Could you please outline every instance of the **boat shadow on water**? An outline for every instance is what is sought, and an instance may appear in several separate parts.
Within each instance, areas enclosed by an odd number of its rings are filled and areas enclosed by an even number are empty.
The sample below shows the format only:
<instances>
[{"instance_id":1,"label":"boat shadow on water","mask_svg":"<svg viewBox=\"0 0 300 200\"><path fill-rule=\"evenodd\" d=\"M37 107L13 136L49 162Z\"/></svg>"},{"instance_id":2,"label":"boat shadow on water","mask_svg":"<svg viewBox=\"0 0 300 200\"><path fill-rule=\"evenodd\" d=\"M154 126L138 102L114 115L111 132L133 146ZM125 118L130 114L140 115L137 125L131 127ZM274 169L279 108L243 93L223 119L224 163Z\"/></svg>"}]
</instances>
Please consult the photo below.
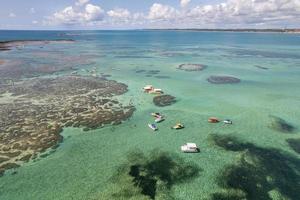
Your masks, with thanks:
<instances>
[{"instance_id":1,"label":"boat shadow on water","mask_svg":"<svg viewBox=\"0 0 300 200\"><path fill-rule=\"evenodd\" d=\"M240 152L240 158L238 162L225 168L220 174L218 178L217 178L219 186L225 189L225 192L215 193L212 195L212 199L221 200L229 199L233 200L238 199L260 200L283 199L289 199L294 200L299 199L300 183L300 160L291 154L275 148L264 148L248 142L243 142L235 137L228 135L219 135L213 134L210 138L213 142L216 145L227 151Z\"/></svg>"}]
</instances>

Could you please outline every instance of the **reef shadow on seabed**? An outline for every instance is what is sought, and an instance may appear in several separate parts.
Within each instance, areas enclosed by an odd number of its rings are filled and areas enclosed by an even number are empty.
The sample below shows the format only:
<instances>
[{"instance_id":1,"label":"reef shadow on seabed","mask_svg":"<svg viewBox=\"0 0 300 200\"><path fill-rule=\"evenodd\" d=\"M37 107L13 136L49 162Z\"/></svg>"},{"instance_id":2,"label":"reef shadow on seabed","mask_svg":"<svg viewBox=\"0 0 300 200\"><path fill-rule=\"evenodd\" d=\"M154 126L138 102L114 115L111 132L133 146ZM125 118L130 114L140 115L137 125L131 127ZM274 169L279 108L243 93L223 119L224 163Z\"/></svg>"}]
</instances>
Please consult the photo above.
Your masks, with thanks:
<instances>
[{"instance_id":1,"label":"reef shadow on seabed","mask_svg":"<svg viewBox=\"0 0 300 200\"><path fill-rule=\"evenodd\" d=\"M213 134L210 138L213 142L216 145L227 151L240 152L240 157L238 162L232 165L228 166L222 171L217 179L218 185L224 189L224 191L212 194L212 199L219 200L223 200L228 199L233 200L237 199L258 200L284 199L297 200L299 199L300 183L300 160L296 157L284 151L274 148L264 148L248 142L243 142L235 137L228 135L219 135Z\"/></svg>"},{"instance_id":2,"label":"reef shadow on seabed","mask_svg":"<svg viewBox=\"0 0 300 200\"><path fill-rule=\"evenodd\" d=\"M118 190L111 195L111 199L165 199L163 200L174 199L171 190L172 186L182 183L186 183L191 180L198 177L202 169L193 163L187 162L175 154L154 150L148 155L144 155L140 150L128 153L127 161L117 170L116 174L112 177L111 181L117 185Z\"/></svg>"}]
</instances>

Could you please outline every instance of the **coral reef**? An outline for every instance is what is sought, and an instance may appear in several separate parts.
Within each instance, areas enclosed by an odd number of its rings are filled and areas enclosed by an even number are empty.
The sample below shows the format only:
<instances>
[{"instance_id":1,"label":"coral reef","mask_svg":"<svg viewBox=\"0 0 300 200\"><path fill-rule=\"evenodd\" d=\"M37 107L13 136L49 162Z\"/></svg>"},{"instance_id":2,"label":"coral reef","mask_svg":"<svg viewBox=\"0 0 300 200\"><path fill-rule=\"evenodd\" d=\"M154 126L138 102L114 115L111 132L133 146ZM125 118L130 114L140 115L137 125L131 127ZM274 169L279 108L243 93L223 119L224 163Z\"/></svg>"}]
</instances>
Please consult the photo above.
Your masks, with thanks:
<instances>
[{"instance_id":1,"label":"coral reef","mask_svg":"<svg viewBox=\"0 0 300 200\"><path fill-rule=\"evenodd\" d=\"M169 95L157 95L159 96L155 96L153 99L154 104L157 106L162 107L171 105L175 103L176 101L176 97Z\"/></svg>"},{"instance_id":2,"label":"coral reef","mask_svg":"<svg viewBox=\"0 0 300 200\"><path fill-rule=\"evenodd\" d=\"M283 119L279 117L271 115L269 116L271 120L269 127L270 128L279 132L284 133L293 133L295 131L295 127L287 122Z\"/></svg>"},{"instance_id":3,"label":"coral reef","mask_svg":"<svg viewBox=\"0 0 300 200\"><path fill-rule=\"evenodd\" d=\"M209 82L213 84L230 84L239 83L240 81L241 80L237 78L232 76L211 76L206 80Z\"/></svg>"},{"instance_id":4,"label":"coral reef","mask_svg":"<svg viewBox=\"0 0 300 200\"><path fill-rule=\"evenodd\" d=\"M278 197L275 199L287 199L296 200L299 198L300 184L300 160L294 156L286 152L273 148L264 148L248 142L243 142L235 137L228 135L219 135L215 134L210 137L214 144L228 151L238 152L240 156L238 162L225 168L220 174L218 180L218 184L226 190L222 192L217 192L212 195L212 199L232 199L265 200L269 200L273 199L271 194L274 194Z\"/></svg>"},{"instance_id":5,"label":"coral reef","mask_svg":"<svg viewBox=\"0 0 300 200\"><path fill-rule=\"evenodd\" d=\"M112 195L112 199L172 199L171 189L173 185L178 184L185 183L197 177L202 170L196 165L190 162L187 163L176 155L154 149L148 156L144 155L141 151L136 151L129 154L126 162L122 165L114 176L111 181L119 185L118 190Z\"/></svg>"},{"instance_id":6,"label":"coral reef","mask_svg":"<svg viewBox=\"0 0 300 200\"><path fill-rule=\"evenodd\" d=\"M0 174L13 166L17 166L34 157L39 153L51 147L56 147L63 139L60 133L63 127L73 126L74 127L83 127L87 130L101 127L106 124L119 124L124 120L128 119L133 113L135 109L133 106L123 106L114 96L123 94L128 90L126 85L102 78L87 76L65 76L54 78L38 78L14 83L14 85L4 86L0 86L0 92L3 96L1 99L0 110Z\"/></svg>"},{"instance_id":7,"label":"coral reef","mask_svg":"<svg viewBox=\"0 0 300 200\"><path fill-rule=\"evenodd\" d=\"M289 138L291 139L286 139L286 140L289 145L296 153L300 154L300 138L296 139Z\"/></svg>"},{"instance_id":8,"label":"coral reef","mask_svg":"<svg viewBox=\"0 0 300 200\"><path fill-rule=\"evenodd\" d=\"M0 51L8 51L14 48L20 48L26 45L37 45L41 46L54 43L71 43L75 41L71 39L59 39L57 40L14 40L4 41L0 41Z\"/></svg>"},{"instance_id":9,"label":"coral reef","mask_svg":"<svg viewBox=\"0 0 300 200\"><path fill-rule=\"evenodd\" d=\"M193 64L187 63L189 64L183 64L179 65L177 69L187 71L200 71L206 68L206 66L201 64Z\"/></svg>"}]
</instances>

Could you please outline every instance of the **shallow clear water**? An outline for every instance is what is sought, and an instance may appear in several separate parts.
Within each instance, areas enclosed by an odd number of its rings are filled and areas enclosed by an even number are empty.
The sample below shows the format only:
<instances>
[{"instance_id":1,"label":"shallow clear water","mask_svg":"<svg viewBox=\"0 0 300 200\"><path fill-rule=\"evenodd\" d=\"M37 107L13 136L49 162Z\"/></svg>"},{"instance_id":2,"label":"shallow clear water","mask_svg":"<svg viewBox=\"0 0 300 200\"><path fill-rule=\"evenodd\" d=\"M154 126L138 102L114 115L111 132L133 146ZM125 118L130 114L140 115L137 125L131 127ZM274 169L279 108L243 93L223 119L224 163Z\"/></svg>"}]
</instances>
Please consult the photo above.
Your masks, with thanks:
<instances>
[{"instance_id":1,"label":"shallow clear water","mask_svg":"<svg viewBox=\"0 0 300 200\"><path fill-rule=\"evenodd\" d=\"M210 199L210 194L223 190L217 183L217 177L225 166L237 163L240 157L240 153L225 150L211 143L208 137L212 134L232 134L244 141L252 143L260 147L280 149L300 160L300 155L291 149L286 141L287 138L299 138L300 118L300 35L290 34L256 33L193 32L153 31L85 31L63 32L14 32L0 31L0 40L21 39L53 39L70 38L76 40L75 44L50 44L41 49L34 47L27 47L20 51L0 52L0 59L20 59L37 66L41 63L66 65L69 61L63 58L56 60L58 53L63 57L83 55L88 57L90 63L78 63L77 68L97 68L97 72L112 75L110 79L125 83L129 88L129 92L119 98L125 101L132 100L137 109L132 118L120 125L87 132L74 128L66 128L63 133L65 139L59 148L48 156L35 162L30 162L17 169L14 175L8 173L0 179L0 199L113 199L110 195L121 186L110 179L126 160L129 152L140 150L146 154L152 151L164 151L178 156L187 162L193 163L202 169L198 176L189 181L173 185L170 190L174 199ZM145 84L152 84L177 98L178 102L168 107L158 108L152 102L152 96L140 91ZM269 128L271 114L284 119L295 127L296 131L292 134L284 134ZM211 84L206 79L211 75L231 75L241 79L240 84ZM159 111L166 115L166 121L160 124L158 132L154 133L146 126L152 119L149 113ZM181 63L196 63L208 65L203 71L187 72L176 69ZM202 151L198 154L182 154L179 147L186 142L196 142ZM229 126L222 124L208 124L207 120L211 115L222 119L231 118L235 124ZM179 121L185 124L186 128L180 131L171 130L170 127ZM137 73L137 70L161 70L156 76L146 72ZM42 62L37 53L45 55ZM254 67L257 65L268 68L267 70ZM69 70L60 74L69 74ZM273 199L282 198L275 195ZM87 73L80 70L81 75ZM131 199L140 199L138 196Z\"/></svg>"}]
</instances>

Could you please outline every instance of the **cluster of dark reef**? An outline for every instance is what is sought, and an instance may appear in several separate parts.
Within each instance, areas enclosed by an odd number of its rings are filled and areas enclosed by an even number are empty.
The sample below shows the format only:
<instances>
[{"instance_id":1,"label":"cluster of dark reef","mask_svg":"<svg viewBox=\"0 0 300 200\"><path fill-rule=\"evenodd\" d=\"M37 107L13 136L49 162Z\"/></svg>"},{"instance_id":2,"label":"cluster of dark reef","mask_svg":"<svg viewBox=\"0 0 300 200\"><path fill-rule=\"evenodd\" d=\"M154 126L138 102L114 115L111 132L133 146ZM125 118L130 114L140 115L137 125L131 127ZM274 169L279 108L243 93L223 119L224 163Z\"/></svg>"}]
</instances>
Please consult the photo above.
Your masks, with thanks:
<instances>
[{"instance_id":1,"label":"cluster of dark reef","mask_svg":"<svg viewBox=\"0 0 300 200\"><path fill-rule=\"evenodd\" d=\"M0 51L7 51L11 50L15 48L21 48L26 45L36 45L43 46L52 43L67 43L74 42L74 40L70 39L59 39L55 40L16 40L0 41Z\"/></svg>"},{"instance_id":2,"label":"cluster of dark reef","mask_svg":"<svg viewBox=\"0 0 300 200\"><path fill-rule=\"evenodd\" d=\"M33 52L29 55L35 58L28 62L27 59L22 59L6 60L2 62L0 60L0 76L1 80L6 80L6 84L12 80L20 80L23 78L30 78L37 77L43 75L53 74L59 72L65 71L76 70L79 66L83 66L92 63L88 56L80 55L81 56L71 55L61 55L57 53L53 52Z\"/></svg>"},{"instance_id":3,"label":"cluster of dark reef","mask_svg":"<svg viewBox=\"0 0 300 200\"><path fill-rule=\"evenodd\" d=\"M144 76L147 77L153 77L159 79L168 79L172 77L165 75L158 75L160 74L160 70L146 70L140 69L142 70L135 70L135 73L140 74L146 75Z\"/></svg>"},{"instance_id":4,"label":"cluster of dark reef","mask_svg":"<svg viewBox=\"0 0 300 200\"><path fill-rule=\"evenodd\" d=\"M272 200L276 195L276 199L288 199L295 200L299 199L300 183L300 160L296 157L284 151L274 148L264 148L248 142L243 142L234 136L213 134L210 138L213 142L216 145L227 151L236 152L240 154L238 162L225 168L220 174L217 180L220 187L226 189L222 192L217 192L212 195L212 199L221 200L238 200L242 199L253 200Z\"/></svg>"},{"instance_id":5,"label":"cluster of dark reef","mask_svg":"<svg viewBox=\"0 0 300 200\"><path fill-rule=\"evenodd\" d=\"M169 95L165 94L167 95L159 95L154 97L153 99L153 103L157 106L162 107L171 105L175 103L176 103L176 97L172 96L173 95Z\"/></svg>"},{"instance_id":6,"label":"cluster of dark reef","mask_svg":"<svg viewBox=\"0 0 300 200\"><path fill-rule=\"evenodd\" d=\"M202 169L193 163L185 161L176 155L154 149L148 156L144 155L141 151L136 151L129 154L126 162L122 165L114 176L111 181L120 185L119 190L112 194L112 198L125 199L140 197L140 199L146 199L145 197L152 199L172 199L171 189L173 185L184 183L198 177Z\"/></svg>"},{"instance_id":7,"label":"cluster of dark reef","mask_svg":"<svg viewBox=\"0 0 300 200\"><path fill-rule=\"evenodd\" d=\"M207 80L209 82L213 84L232 84L239 83L241 80L235 77L231 76L220 76L212 75L214 76L210 76Z\"/></svg>"},{"instance_id":8,"label":"cluster of dark reef","mask_svg":"<svg viewBox=\"0 0 300 200\"><path fill-rule=\"evenodd\" d=\"M289 145L291 149L293 149L296 153L300 154L300 138L295 138L295 139L293 138L289 138L291 139L286 139L286 141Z\"/></svg>"},{"instance_id":9,"label":"cluster of dark reef","mask_svg":"<svg viewBox=\"0 0 300 200\"><path fill-rule=\"evenodd\" d=\"M270 116L271 122L269 126L269 128L270 128L278 132L285 133L294 133L296 129L294 126L283 119L279 117L271 115Z\"/></svg>"},{"instance_id":10,"label":"cluster of dark reef","mask_svg":"<svg viewBox=\"0 0 300 200\"><path fill-rule=\"evenodd\" d=\"M183 64L179 65L177 69L187 71L191 72L189 71L201 71L206 68L206 66L202 64L196 64L186 63L188 64Z\"/></svg>"},{"instance_id":11,"label":"cluster of dark reef","mask_svg":"<svg viewBox=\"0 0 300 200\"><path fill-rule=\"evenodd\" d=\"M0 175L8 169L17 167L24 162L37 157L42 152L52 147L56 147L63 139L60 133L64 127L81 127L85 130L95 129L103 126L106 124L119 124L130 117L133 113L135 109L132 105L124 105L113 96L124 94L127 90L127 85L103 78L88 76L64 76L55 78L40 78L32 79L16 82L12 85L6 86L0 85L0 94L4 100L1 101L0 108Z\"/></svg>"}]
</instances>

